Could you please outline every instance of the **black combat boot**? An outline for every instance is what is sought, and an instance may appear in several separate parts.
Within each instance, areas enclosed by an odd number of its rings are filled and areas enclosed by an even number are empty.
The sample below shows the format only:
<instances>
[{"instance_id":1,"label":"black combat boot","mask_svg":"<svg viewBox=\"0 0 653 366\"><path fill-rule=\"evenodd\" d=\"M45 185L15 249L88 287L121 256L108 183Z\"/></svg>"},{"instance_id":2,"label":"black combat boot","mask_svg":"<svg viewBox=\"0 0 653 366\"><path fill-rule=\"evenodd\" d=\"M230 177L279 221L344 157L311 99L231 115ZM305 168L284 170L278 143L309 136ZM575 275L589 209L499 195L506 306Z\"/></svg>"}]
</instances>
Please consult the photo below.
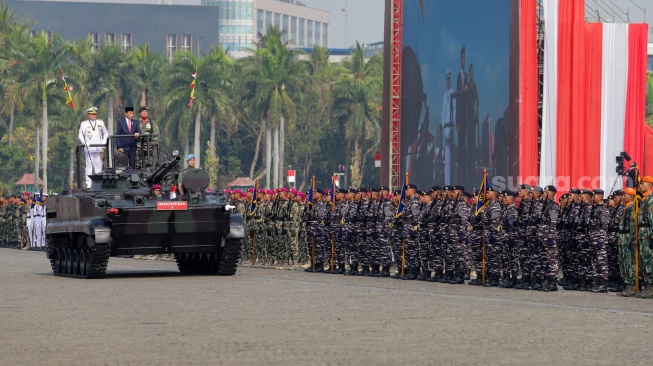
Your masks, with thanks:
<instances>
[{"instance_id":1,"label":"black combat boot","mask_svg":"<svg viewBox=\"0 0 653 366\"><path fill-rule=\"evenodd\" d=\"M608 292L606 284L606 280L600 277L599 277L596 282L595 286L593 287L591 291L594 293L606 293Z\"/></svg>"},{"instance_id":2,"label":"black combat boot","mask_svg":"<svg viewBox=\"0 0 653 366\"><path fill-rule=\"evenodd\" d=\"M313 273L320 273L324 272L324 263L322 262L316 262L314 268Z\"/></svg>"},{"instance_id":3,"label":"black combat boot","mask_svg":"<svg viewBox=\"0 0 653 366\"><path fill-rule=\"evenodd\" d=\"M471 276L470 278L471 271L472 270L468 269L466 270L465 270L463 278L465 280L470 280Z\"/></svg>"},{"instance_id":4,"label":"black combat boot","mask_svg":"<svg viewBox=\"0 0 653 366\"><path fill-rule=\"evenodd\" d=\"M424 281L431 277L430 275L430 271L424 270L422 270L419 275L418 274L417 280L422 281Z\"/></svg>"},{"instance_id":5,"label":"black combat boot","mask_svg":"<svg viewBox=\"0 0 653 366\"><path fill-rule=\"evenodd\" d=\"M556 276L549 276L544 282L543 287L539 290L546 292L551 292L558 291L557 278Z\"/></svg>"},{"instance_id":6,"label":"black combat boot","mask_svg":"<svg viewBox=\"0 0 653 366\"><path fill-rule=\"evenodd\" d=\"M350 270L345 274L354 276L357 275L359 273L358 270L358 262L352 262L350 266Z\"/></svg>"},{"instance_id":7,"label":"black combat boot","mask_svg":"<svg viewBox=\"0 0 653 366\"><path fill-rule=\"evenodd\" d=\"M390 266L382 266L382 268L378 275L376 276L381 277L389 277L390 275Z\"/></svg>"},{"instance_id":8,"label":"black combat boot","mask_svg":"<svg viewBox=\"0 0 653 366\"><path fill-rule=\"evenodd\" d=\"M482 276L479 272L479 274L477 274L476 278L469 281L468 284L468 285L479 286L483 285L482 280Z\"/></svg>"},{"instance_id":9,"label":"black combat boot","mask_svg":"<svg viewBox=\"0 0 653 366\"><path fill-rule=\"evenodd\" d=\"M590 279L589 281L586 279L581 279L580 284L579 282L578 290L583 291L591 291L592 287L592 282Z\"/></svg>"},{"instance_id":10,"label":"black combat boot","mask_svg":"<svg viewBox=\"0 0 653 366\"><path fill-rule=\"evenodd\" d=\"M335 272L337 274L344 274L345 272L345 263L340 263L339 262L338 267Z\"/></svg>"},{"instance_id":11,"label":"black combat boot","mask_svg":"<svg viewBox=\"0 0 653 366\"><path fill-rule=\"evenodd\" d=\"M563 289L566 290L577 290L579 285L578 281L575 277L569 276L568 280L567 281L567 285L563 286Z\"/></svg>"},{"instance_id":12,"label":"black combat boot","mask_svg":"<svg viewBox=\"0 0 653 366\"><path fill-rule=\"evenodd\" d=\"M450 281L454 278L453 271L448 270L446 271L445 271L444 275L439 281L439 282L444 283L450 283Z\"/></svg>"},{"instance_id":13,"label":"black combat boot","mask_svg":"<svg viewBox=\"0 0 653 366\"><path fill-rule=\"evenodd\" d=\"M527 290L530 284L531 279L530 276L525 275L527 276L522 276L522 277L519 284L513 287L516 289L525 290Z\"/></svg>"},{"instance_id":14,"label":"black combat boot","mask_svg":"<svg viewBox=\"0 0 653 366\"><path fill-rule=\"evenodd\" d=\"M397 266L397 272L392 277L392 278L397 279L403 279L404 276L408 274L407 272L409 271L405 270L403 276L402 275L402 268L401 266Z\"/></svg>"},{"instance_id":15,"label":"black combat boot","mask_svg":"<svg viewBox=\"0 0 653 366\"><path fill-rule=\"evenodd\" d=\"M402 280L415 280L417 277L419 272L419 268L416 272L415 267L408 267L404 272L404 278L403 276Z\"/></svg>"},{"instance_id":16,"label":"black combat boot","mask_svg":"<svg viewBox=\"0 0 653 366\"><path fill-rule=\"evenodd\" d=\"M364 265L363 264L362 269L358 274L360 276L365 276L369 275L370 271L370 270L368 265Z\"/></svg>"},{"instance_id":17,"label":"black combat boot","mask_svg":"<svg viewBox=\"0 0 653 366\"><path fill-rule=\"evenodd\" d=\"M528 285L528 290L538 290L542 288L542 280L538 277L533 276L531 280L531 282L529 286Z\"/></svg>"},{"instance_id":18,"label":"black combat boot","mask_svg":"<svg viewBox=\"0 0 653 366\"><path fill-rule=\"evenodd\" d=\"M433 276L426 278L426 281L431 282L437 282L439 278L440 277L442 276L441 269L439 272L437 269L433 272Z\"/></svg>"},{"instance_id":19,"label":"black combat boot","mask_svg":"<svg viewBox=\"0 0 653 366\"><path fill-rule=\"evenodd\" d=\"M372 270L369 275L370 276L377 277L379 275L380 271L380 266L378 265L373 265L371 266Z\"/></svg>"},{"instance_id":20,"label":"black combat boot","mask_svg":"<svg viewBox=\"0 0 653 366\"><path fill-rule=\"evenodd\" d=\"M448 283L453 284L464 284L464 272L462 271L457 271L455 277Z\"/></svg>"},{"instance_id":21,"label":"black combat boot","mask_svg":"<svg viewBox=\"0 0 653 366\"><path fill-rule=\"evenodd\" d=\"M557 280L557 283L558 285L563 287L568 285L569 283L569 276L565 276Z\"/></svg>"},{"instance_id":22,"label":"black combat boot","mask_svg":"<svg viewBox=\"0 0 653 366\"><path fill-rule=\"evenodd\" d=\"M490 280L486 282L485 286L488 287L496 287L499 285L500 281L500 279L498 275L491 275L490 278Z\"/></svg>"},{"instance_id":23,"label":"black combat boot","mask_svg":"<svg viewBox=\"0 0 653 366\"><path fill-rule=\"evenodd\" d=\"M622 292L626 289L625 288L623 284L624 283L617 283L613 286L614 287L608 290L611 292L615 292L617 293Z\"/></svg>"}]
</instances>

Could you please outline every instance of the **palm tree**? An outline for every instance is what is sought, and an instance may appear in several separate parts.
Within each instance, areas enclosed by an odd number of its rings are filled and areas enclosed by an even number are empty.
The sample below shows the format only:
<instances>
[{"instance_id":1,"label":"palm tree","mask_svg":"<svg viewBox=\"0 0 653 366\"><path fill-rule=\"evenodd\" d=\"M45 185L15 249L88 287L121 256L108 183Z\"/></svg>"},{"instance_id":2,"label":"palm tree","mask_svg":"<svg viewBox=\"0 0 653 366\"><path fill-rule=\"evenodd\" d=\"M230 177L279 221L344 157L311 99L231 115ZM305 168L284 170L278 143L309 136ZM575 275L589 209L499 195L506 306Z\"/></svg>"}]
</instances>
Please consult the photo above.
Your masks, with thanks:
<instances>
[{"instance_id":1,"label":"palm tree","mask_svg":"<svg viewBox=\"0 0 653 366\"><path fill-rule=\"evenodd\" d=\"M335 101L334 105L335 115L338 121L344 124L345 138L348 144L347 151L350 158L350 170L352 186L358 187L362 180L362 168L368 155L377 148L380 138L380 113L382 82L382 61L379 55L373 56L369 61L365 61L363 54L364 45L357 42L351 56L344 64L348 71L334 87ZM362 151L366 144L370 147L366 151Z\"/></svg>"},{"instance_id":2,"label":"palm tree","mask_svg":"<svg viewBox=\"0 0 653 366\"><path fill-rule=\"evenodd\" d=\"M133 84L135 77L127 56L121 50L117 45L104 45L97 50L92 58L89 79L99 88L94 93L98 100L106 97L108 113L108 123L107 127L110 134L114 134L114 110L122 108L122 101L123 95L129 95L128 90L128 86Z\"/></svg>"},{"instance_id":3,"label":"palm tree","mask_svg":"<svg viewBox=\"0 0 653 366\"><path fill-rule=\"evenodd\" d=\"M285 125L287 117L290 128L294 125L296 116L295 101L302 95L299 87L304 70L304 64L297 61L298 51L290 49L287 42L282 43L282 33L276 27L270 27L265 36L259 35L260 39L255 48L248 50L253 53L246 67L245 82L250 86L252 104L263 116L266 126L266 186L270 186L270 172L272 172L273 186L279 186L282 173L285 144ZM274 133L274 161L272 170L270 169L272 144L272 133Z\"/></svg>"},{"instance_id":4,"label":"palm tree","mask_svg":"<svg viewBox=\"0 0 653 366\"><path fill-rule=\"evenodd\" d=\"M153 53L147 44L145 44L131 50L129 54L131 57L131 62L133 66L134 84L134 88L139 93L138 98L140 107L148 106L152 108L153 99L158 99L156 93L158 90L161 79L160 75L161 69L165 66L167 62L163 54L159 53Z\"/></svg>"}]
</instances>

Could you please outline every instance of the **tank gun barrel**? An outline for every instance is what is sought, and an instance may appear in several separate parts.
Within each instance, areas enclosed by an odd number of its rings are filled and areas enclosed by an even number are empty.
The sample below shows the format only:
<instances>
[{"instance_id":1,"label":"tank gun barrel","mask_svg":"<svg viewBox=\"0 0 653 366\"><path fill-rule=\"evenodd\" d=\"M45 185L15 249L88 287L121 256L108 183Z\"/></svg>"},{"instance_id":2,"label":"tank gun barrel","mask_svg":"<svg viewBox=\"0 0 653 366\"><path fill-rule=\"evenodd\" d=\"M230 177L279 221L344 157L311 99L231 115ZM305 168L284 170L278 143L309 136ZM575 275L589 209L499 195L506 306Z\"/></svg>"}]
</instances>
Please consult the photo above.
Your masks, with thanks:
<instances>
[{"instance_id":1,"label":"tank gun barrel","mask_svg":"<svg viewBox=\"0 0 653 366\"><path fill-rule=\"evenodd\" d=\"M147 178L147 182L149 185L156 184L160 183L167 174L178 164L181 159L181 156L175 156L174 159L169 159L164 162L151 176Z\"/></svg>"}]
</instances>

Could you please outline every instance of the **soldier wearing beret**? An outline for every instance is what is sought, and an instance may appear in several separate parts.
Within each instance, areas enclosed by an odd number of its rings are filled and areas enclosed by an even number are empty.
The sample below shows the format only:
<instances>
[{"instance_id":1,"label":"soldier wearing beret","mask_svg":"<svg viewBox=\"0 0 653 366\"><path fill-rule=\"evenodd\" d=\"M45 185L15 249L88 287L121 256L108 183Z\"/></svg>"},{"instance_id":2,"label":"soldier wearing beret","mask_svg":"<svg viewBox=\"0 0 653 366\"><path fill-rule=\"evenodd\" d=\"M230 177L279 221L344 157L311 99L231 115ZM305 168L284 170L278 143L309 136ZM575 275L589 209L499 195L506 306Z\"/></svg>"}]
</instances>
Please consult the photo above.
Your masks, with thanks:
<instances>
[{"instance_id":1,"label":"soldier wearing beret","mask_svg":"<svg viewBox=\"0 0 653 366\"><path fill-rule=\"evenodd\" d=\"M650 225L653 224L653 197L650 192L653 186L653 177L649 176L644 176L639 185L639 191L642 193L643 197L639 210L638 220L640 252L641 264L641 269L643 273L644 287L643 291L639 293L639 296L645 298L653 298L653 232Z\"/></svg>"},{"instance_id":2,"label":"soldier wearing beret","mask_svg":"<svg viewBox=\"0 0 653 366\"><path fill-rule=\"evenodd\" d=\"M345 218L347 214L348 204L347 200L345 198L347 191L346 189L339 189L336 191L335 198L336 202L332 220L332 227L334 238L334 260L338 268L331 272L339 274L344 274L345 272L346 241L345 222Z\"/></svg>"},{"instance_id":3,"label":"soldier wearing beret","mask_svg":"<svg viewBox=\"0 0 653 366\"><path fill-rule=\"evenodd\" d=\"M420 200L420 213L419 242L418 249L419 263L421 271L417 278L419 280L424 281L431 278L430 265L430 249L429 251L430 242L429 225L431 208L433 204L430 192L421 191Z\"/></svg>"},{"instance_id":4,"label":"soldier wearing beret","mask_svg":"<svg viewBox=\"0 0 653 366\"><path fill-rule=\"evenodd\" d=\"M503 209L501 213L501 233L500 231L501 254L502 258L501 265L503 272L503 280L499 285L504 288L513 288L517 282L518 269L518 250L516 242L518 234L518 210L515 204L515 200L517 192L509 190L503 191Z\"/></svg>"},{"instance_id":5,"label":"soldier wearing beret","mask_svg":"<svg viewBox=\"0 0 653 366\"><path fill-rule=\"evenodd\" d=\"M479 195L478 191L474 190L472 202L473 206L468 219L468 239L469 239L472 251L472 265L474 268L476 274L476 278L472 280L467 284L472 285L482 285L482 274L483 268L482 264L483 256L483 223L486 206L484 205L477 210Z\"/></svg>"},{"instance_id":6,"label":"soldier wearing beret","mask_svg":"<svg viewBox=\"0 0 653 366\"><path fill-rule=\"evenodd\" d=\"M378 220L380 208L380 203L379 196L381 191L377 188L371 188L369 191L369 201L366 216L366 229L367 233L366 250L366 254L367 262L364 262L364 267L370 266L371 270L368 275L377 277L380 273L380 264L381 260L380 256L378 224Z\"/></svg>"},{"instance_id":7,"label":"soldier wearing beret","mask_svg":"<svg viewBox=\"0 0 653 366\"><path fill-rule=\"evenodd\" d=\"M622 190L613 192L611 202L608 206L610 220L608 226L607 254L609 278L608 279L608 287L609 291L620 292L624 289L623 282L619 268L619 262L618 258L619 254L619 247L618 240L619 224L624 213L625 208L623 202L623 198L624 194Z\"/></svg>"},{"instance_id":8,"label":"soldier wearing beret","mask_svg":"<svg viewBox=\"0 0 653 366\"><path fill-rule=\"evenodd\" d=\"M483 286L498 286L500 281L501 271L501 251L502 247L500 242L501 236L501 206L497 199L497 191L491 187L487 187L485 200L487 201L483 218L483 228L482 239L486 245L486 270L488 274L486 281Z\"/></svg>"},{"instance_id":9,"label":"soldier wearing beret","mask_svg":"<svg viewBox=\"0 0 653 366\"><path fill-rule=\"evenodd\" d=\"M150 145L144 153L143 158L146 166L154 166L156 163L153 153L154 147L158 145L160 132L157 123L149 118L149 113L148 108L144 106L139 109L139 125L142 132L143 136L149 136L150 141ZM140 139L137 143L137 151L136 156L138 157L137 166L139 168L142 148Z\"/></svg>"},{"instance_id":10,"label":"soldier wearing beret","mask_svg":"<svg viewBox=\"0 0 653 366\"><path fill-rule=\"evenodd\" d=\"M587 267L588 281L593 280L592 292L597 293L607 293L608 267L606 250L607 244L607 232L610 219L608 209L606 205L603 201L604 191L596 188L593 192L593 207L591 217L589 235L590 244L592 252L590 261Z\"/></svg>"},{"instance_id":11,"label":"soldier wearing beret","mask_svg":"<svg viewBox=\"0 0 653 366\"><path fill-rule=\"evenodd\" d=\"M518 238L516 241L517 248L519 255L518 259L521 272L521 278L518 284L513 288L522 289L527 289L530 282L530 266L528 266L529 254L527 232L530 210L532 205L531 194L531 187L527 184L522 184L518 186L518 197L519 201L517 227L518 225L517 234Z\"/></svg>"},{"instance_id":12,"label":"soldier wearing beret","mask_svg":"<svg viewBox=\"0 0 653 366\"><path fill-rule=\"evenodd\" d=\"M392 246L392 230L396 211L396 207L389 198L389 193L390 191L388 187L383 186L379 188L381 196L378 223L379 243L379 247L381 263L381 270L378 276L381 277L390 277L390 268L393 263Z\"/></svg>"},{"instance_id":13,"label":"soldier wearing beret","mask_svg":"<svg viewBox=\"0 0 653 366\"><path fill-rule=\"evenodd\" d=\"M557 284L559 268L557 238L557 226L560 211L558 203L554 200L557 190L555 186L550 185L544 188L543 203L543 208L540 221L537 232L538 240L542 244L540 248L540 256L539 260L542 268L541 276L542 286L540 290L547 292L556 291L558 290Z\"/></svg>"},{"instance_id":14,"label":"soldier wearing beret","mask_svg":"<svg viewBox=\"0 0 653 366\"><path fill-rule=\"evenodd\" d=\"M357 275L366 276L370 273L370 259L369 254L370 252L368 234L368 214L370 205L369 194L369 189L365 188L358 188L358 194L360 198L359 204L357 210L357 219L356 229L359 234L358 249L358 258L361 265L361 270Z\"/></svg>"},{"instance_id":15,"label":"soldier wearing beret","mask_svg":"<svg viewBox=\"0 0 653 366\"><path fill-rule=\"evenodd\" d=\"M358 275L359 251L359 241L358 237L359 235L357 227L358 215L358 209L361 203L361 195L356 188L351 188L347 190L346 199L348 203L347 210L347 214L345 218L346 236L348 245L347 248L347 253L349 257L350 264L350 268L347 274L350 275Z\"/></svg>"},{"instance_id":16,"label":"soldier wearing beret","mask_svg":"<svg viewBox=\"0 0 653 366\"><path fill-rule=\"evenodd\" d=\"M621 276L626 287L621 295L625 297L632 297L636 295L635 287L636 251L635 231L637 223L634 217L635 200L638 192L633 188L626 188L624 191L624 212L620 220L618 236L619 254L619 264Z\"/></svg>"},{"instance_id":17,"label":"soldier wearing beret","mask_svg":"<svg viewBox=\"0 0 653 366\"><path fill-rule=\"evenodd\" d=\"M311 266L305 269L306 272L311 272L320 273L324 271L324 256L326 248L327 236L327 232L326 227L330 227L330 223L326 222L328 219L326 202L323 198L326 193L323 189L316 189L314 192L314 206L309 215L307 227L307 239L313 241L314 239L314 243L311 242Z\"/></svg>"},{"instance_id":18,"label":"soldier wearing beret","mask_svg":"<svg viewBox=\"0 0 653 366\"><path fill-rule=\"evenodd\" d=\"M439 221L439 235L440 239L439 243L439 247L434 250L437 259L433 260L437 263L435 268L436 272L434 276L439 278L439 282L444 283L448 283L454 278L453 265L455 261L453 257L452 258L453 249L449 249L453 244L450 238L449 224L455 207L456 199L453 185L448 185L444 187L443 200ZM438 254L441 259L438 261Z\"/></svg>"},{"instance_id":19,"label":"soldier wearing beret","mask_svg":"<svg viewBox=\"0 0 653 366\"><path fill-rule=\"evenodd\" d=\"M464 186L454 186L452 197L454 201L448 224L448 242L445 267L445 277L449 274L452 278L448 283L455 284L463 284L465 275L465 247L467 240L467 220L471 211L464 201L463 196Z\"/></svg>"}]
</instances>

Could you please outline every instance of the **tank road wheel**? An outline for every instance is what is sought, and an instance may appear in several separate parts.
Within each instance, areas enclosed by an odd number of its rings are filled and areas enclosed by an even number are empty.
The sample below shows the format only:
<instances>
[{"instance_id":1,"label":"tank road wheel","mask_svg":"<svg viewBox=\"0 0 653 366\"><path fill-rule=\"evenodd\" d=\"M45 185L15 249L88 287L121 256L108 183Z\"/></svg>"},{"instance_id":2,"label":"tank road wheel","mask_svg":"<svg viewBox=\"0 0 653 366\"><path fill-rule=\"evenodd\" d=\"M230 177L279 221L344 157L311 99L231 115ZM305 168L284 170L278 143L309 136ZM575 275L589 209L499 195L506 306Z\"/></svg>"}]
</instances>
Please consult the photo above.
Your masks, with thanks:
<instances>
[{"instance_id":1,"label":"tank road wheel","mask_svg":"<svg viewBox=\"0 0 653 366\"><path fill-rule=\"evenodd\" d=\"M65 251L65 259L66 257L65 266L65 273L68 274L72 274L72 252L70 248L66 248Z\"/></svg>"},{"instance_id":2,"label":"tank road wheel","mask_svg":"<svg viewBox=\"0 0 653 366\"><path fill-rule=\"evenodd\" d=\"M225 241L225 245L222 251L222 255L217 258L217 274L222 275L234 275L236 272L238 263L240 256L242 245L241 239L228 239Z\"/></svg>"},{"instance_id":3,"label":"tank road wheel","mask_svg":"<svg viewBox=\"0 0 653 366\"><path fill-rule=\"evenodd\" d=\"M88 249L83 249L83 256L85 272L83 275L87 275L90 267L91 261L91 251Z\"/></svg>"},{"instance_id":4,"label":"tank road wheel","mask_svg":"<svg viewBox=\"0 0 653 366\"><path fill-rule=\"evenodd\" d=\"M59 248L54 248L53 259L52 265L53 271L54 273L58 273L61 272L61 252Z\"/></svg>"},{"instance_id":5,"label":"tank road wheel","mask_svg":"<svg viewBox=\"0 0 653 366\"><path fill-rule=\"evenodd\" d=\"M86 270L85 253L85 249L82 248L78 250L77 261L78 265L78 269L79 275L83 276L86 274Z\"/></svg>"},{"instance_id":6,"label":"tank road wheel","mask_svg":"<svg viewBox=\"0 0 653 366\"><path fill-rule=\"evenodd\" d=\"M71 259L70 261L73 269L72 274L76 275L79 274L79 256L76 254L78 253L77 249L73 249L71 253Z\"/></svg>"}]
</instances>

